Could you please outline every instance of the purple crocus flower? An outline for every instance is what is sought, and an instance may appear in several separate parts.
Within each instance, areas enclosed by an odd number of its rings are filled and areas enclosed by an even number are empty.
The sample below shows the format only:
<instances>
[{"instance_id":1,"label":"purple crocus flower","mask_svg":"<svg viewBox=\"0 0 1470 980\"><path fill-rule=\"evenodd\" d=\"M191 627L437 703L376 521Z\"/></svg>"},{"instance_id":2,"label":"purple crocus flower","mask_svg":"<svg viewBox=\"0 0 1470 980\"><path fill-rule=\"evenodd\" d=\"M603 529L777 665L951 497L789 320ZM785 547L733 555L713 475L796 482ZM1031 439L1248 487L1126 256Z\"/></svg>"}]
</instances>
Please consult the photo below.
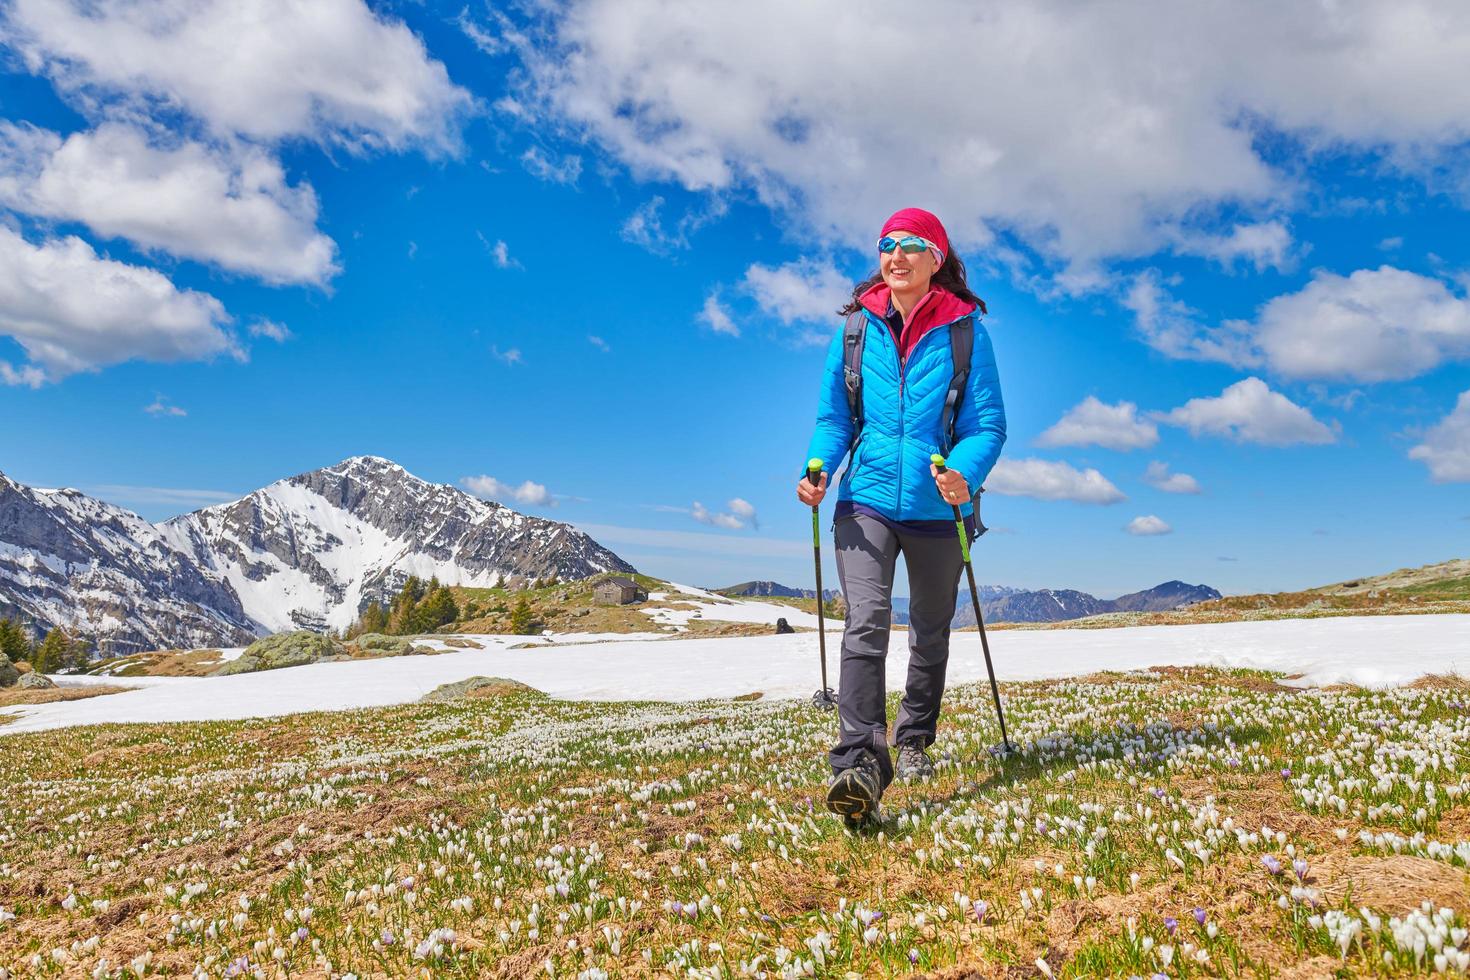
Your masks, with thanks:
<instances>
[{"instance_id":1,"label":"purple crocus flower","mask_svg":"<svg viewBox=\"0 0 1470 980\"><path fill-rule=\"evenodd\" d=\"M1166 916L1163 921L1164 926L1171 937L1175 934L1178 926L1178 922L1175 918Z\"/></svg>"},{"instance_id":2,"label":"purple crocus flower","mask_svg":"<svg viewBox=\"0 0 1470 980\"><path fill-rule=\"evenodd\" d=\"M1261 860L1266 869L1273 875L1280 875L1283 869L1281 864L1274 856L1268 855L1264 855Z\"/></svg>"},{"instance_id":3,"label":"purple crocus flower","mask_svg":"<svg viewBox=\"0 0 1470 980\"><path fill-rule=\"evenodd\" d=\"M917 950L911 949L908 954L911 964L916 964L919 957Z\"/></svg>"},{"instance_id":4,"label":"purple crocus flower","mask_svg":"<svg viewBox=\"0 0 1470 980\"><path fill-rule=\"evenodd\" d=\"M1207 919L1206 911L1200 907L1196 907L1191 911L1195 919L1200 926L1204 926Z\"/></svg>"},{"instance_id":5,"label":"purple crocus flower","mask_svg":"<svg viewBox=\"0 0 1470 980\"><path fill-rule=\"evenodd\" d=\"M1299 880L1304 881L1308 870L1308 862L1303 858L1296 858L1293 862L1293 868Z\"/></svg>"},{"instance_id":6,"label":"purple crocus flower","mask_svg":"<svg viewBox=\"0 0 1470 980\"><path fill-rule=\"evenodd\" d=\"M394 944L395 940L394 934L390 929L384 928L380 934L380 940L384 946L390 946Z\"/></svg>"},{"instance_id":7,"label":"purple crocus flower","mask_svg":"<svg viewBox=\"0 0 1470 980\"><path fill-rule=\"evenodd\" d=\"M673 901L671 905L671 913L677 916L683 913L683 906L681 902L677 901Z\"/></svg>"},{"instance_id":8,"label":"purple crocus flower","mask_svg":"<svg viewBox=\"0 0 1470 980\"><path fill-rule=\"evenodd\" d=\"M308 931L304 926L298 928L295 933L296 938L299 942L305 940L308 936Z\"/></svg>"},{"instance_id":9,"label":"purple crocus flower","mask_svg":"<svg viewBox=\"0 0 1470 980\"><path fill-rule=\"evenodd\" d=\"M978 923L983 923L988 910L988 903L984 900L977 900L972 905L972 911Z\"/></svg>"},{"instance_id":10,"label":"purple crocus flower","mask_svg":"<svg viewBox=\"0 0 1470 980\"><path fill-rule=\"evenodd\" d=\"M1280 774L1283 779L1288 779L1292 776L1292 771L1290 767L1285 767L1281 769Z\"/></svg>"}]
</instances>

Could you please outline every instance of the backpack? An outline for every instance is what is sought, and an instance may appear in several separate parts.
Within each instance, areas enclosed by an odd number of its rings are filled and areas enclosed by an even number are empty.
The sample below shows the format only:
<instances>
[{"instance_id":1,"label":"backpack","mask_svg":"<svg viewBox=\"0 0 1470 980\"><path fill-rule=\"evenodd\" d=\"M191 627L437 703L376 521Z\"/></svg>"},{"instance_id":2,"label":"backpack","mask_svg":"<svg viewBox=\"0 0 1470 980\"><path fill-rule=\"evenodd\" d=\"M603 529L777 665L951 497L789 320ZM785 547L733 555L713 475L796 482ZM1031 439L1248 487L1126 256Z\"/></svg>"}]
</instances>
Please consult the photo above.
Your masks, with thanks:
<instances>
[{"instance_id":1,"label":"backpack","mask_svg":"<svg viewBox=\"0 0 1470 980\"><path fill-rule=\"evenodd\" d=\"M958 405L967 384L974 336L974 318L972 314L950 324L953 371L941 415L941 454L947 457L956 442L954 428ZM849 450L857 445L864 421L861 366L864 349L867 321L862 309L848 315L844 326L843 349L844 381L853 432ZM982 487L974 490L977 533L985 532L978 515L978 496L985 491Z\"/></svg>"}]
</instances>

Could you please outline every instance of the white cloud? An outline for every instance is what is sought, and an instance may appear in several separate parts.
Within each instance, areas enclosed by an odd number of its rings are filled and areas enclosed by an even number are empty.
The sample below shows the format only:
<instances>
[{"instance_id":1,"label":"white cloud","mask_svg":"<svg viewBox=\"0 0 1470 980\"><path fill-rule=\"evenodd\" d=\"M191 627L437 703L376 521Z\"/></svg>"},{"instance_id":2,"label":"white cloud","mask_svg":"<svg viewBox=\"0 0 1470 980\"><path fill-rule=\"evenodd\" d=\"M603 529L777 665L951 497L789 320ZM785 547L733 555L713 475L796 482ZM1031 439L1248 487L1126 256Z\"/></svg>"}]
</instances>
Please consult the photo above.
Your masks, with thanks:
<instances>
[{"instance_id":1,"label":"white cloud","mask_svg":"<svg viewBox=\"0 0 1470 980\"><path fill-rule=\"evenodd\" d=\"M481 232L477 230L476 235L496 266L502 269L523 269L524 267L521 262L511 255L508 245L504 240L497 240L493 243Z\"/></svg>"},{"instance_id":2,"label":"white cloud","mask_svg":"<svg viewBox=\"0 0 1470 980\"><path fill-rule=\"evenodd\" d=\"M1136 330L1150 346L1171 358L1220 362L1240 367L1255 367L1261 364L1260 356L1252 350L1248 336L1238 330L1206 327L1200 320L1198 311L1171 296L1157 271L1150 268L1135 277L1122 301L1123 305L1134 313Z\"/></svg>"},{"instance_id":3,"label":"white cloud","mask_svg":"<svg viewBox=\"0 0 1470 980\"><path fill-rule=\"evenodd\" d=\"M850 300L854 283L829 260L801 259L774 268L758 263L750 265L745 274L742 289L754 299L762 311L788 325L800 321L830 325L837 318L837 311ZM820 338L823 343L831 338L828 333Z\"/></svg>"},{"instance_id":4,"label":"white cloud","mask_svg":"<svg viewBox=\"0 0 1470 980\"><path fill-rule=\"evenodd\" d=\"M1064 462L1031 458L1015 459L1003 458L998 461L984 485L986 490L1004 495L1023 496L1046 501L1065 500L1093 504L1112 504L1127 499L1125 495L1096 469L1079 470Z\"/></svg>"},{"instance_id":5,"label":"white cloud","mask_svg":"<svg viewBox=\"0 0 1470 980\"><path fill-rule=\"evenodd\" d=\"M1235 225L1228 234L1215 235L1195 232L1180 232L1174 250L1183 254L1199 255L1211 259L1228 268L1234 265L1237 260L1244 260L1260 272L1268 268L1287 269L1293 261L1291 232L1281 220Z\"/></svg>"},{"instance_id":6,"label":"white cloud","mask_svg":"<svg viewBox=\"0 0 1470 980\"><path fill-rule=\"evenodd\" d=\"M295 335L284 325L272 320L263 319L253 322L247 330L252 337L264 337L279 343L284 343Z\"/></svg>"},{"instance_id":7,"label":"white cloud","mask_svg":"<svg viewBox=\"0 0 1470 980\"><path fill-rule=\"evenodd\" d=\"M163 504L193 506L204 506L237 500L241 494L227 491L196 489L145 487L126 485L98 485L84 488L92 496L115 503L148 504Z\"/></svg>"},{"instance_id":8,"label":"white cloud","mask_svg":"<svg viewBox=\"0 0 1470 980\"><path fill-rule=\"evenodd\" d=\"M580 156L567 154L558 162L554 161L537 147L530 147L521 157L522 164L529 173L541 180L561 184L575 184L581 173L582 161Z\"/></svg>"},{"instance_id":9,"label":"white cloud","mask_svg":"<svg viewBox=\"0 0 1470 980\"><path fill-rule=\"evenodd\" d=\"M491 350L492 356L511 366L517 365L523 363L523 357L519 348L513 347L503 351L496 345L492 345Z\"/></svg>"},{"instance_id":10,"label":"white cloud","mask_svg":"<svg viewBox=\"0 0 1470 980\"><path fill-rule=\"evenodd\" d=\"M34 366L4 372L8 384L17 375L22 383L36 385L38 370L53 382L71 374L134 359L157 361L201 360L227 353L243 360L245 354L227 328L232 321L219 300L205 293L179 289L159 272L100 257L89 244L76 237L54 238L34 246L13 230L0 225L0 333L14 338L25 350Z\"/></svg>"},{"instance_id":11,"label":"white cloud","mask_svg":"<svg viewBox=\"0 0 1470 980\"><path fill-rule=\"evenodd\" d=\"M491 29L474 22L467 7L462 9L455 22L461 30L482 53L493 56L505 53L512 49L512 44L503 37L507 24L502 17L492 10L492 15L496 16L503 33L497 36Z\"/></svg>"},{"instance_id":12,"label":"white cloud","mask_svg":"<svg viewBox=\"0 0 1470 980\"><path fill-rule=\"evenodd\" d=\"M1172 528L1156 515L1137 516L1124 528L1129 534L1137 536L1151 536L1168 534L1172 532Z\"/></svg>"},{"instance_id":13,"label":"white cloud","mask_svg":"<svg viewBox=\"0 0 1470 980\"><path fill-rule=\"evenodd\" d=\"M734 322L729 313L719 300L717 293L711 293L707 297L702 310L698 317L699 321L716 333L736 337L741 335L740 329Z\"/></svg>"},{"instance_id":14,"label":"white cloud","mask_svg":"<svg viewBox=\"0 0 1470 980\"><path fill-rule=\"evenodd\" d=\"M728 511L755 530L759 530L759 523L755 506L742 498L733 498L727 502Z\"/></svg>"},{"instance_id":15,"label":"white cloud","mask_svg":"<svg viewBox=\"0 0 1470 980\"><path fill-rule=\"evenodd\" d=\"M1286 202L1299 187L1298 169L1278 171L1266 131L1300 141L1287 159L1352 150L1383 154L1391 164L1417 174L1470 136L1470 91L1462 83L1470 10L1429 0L1328 6L1271 3L1079 5L1061 0L985 4L935 0L920 18L890 20L875 32L869 7L833 0L797 4L768 0L710 6L669 0L581 0L542 6L549 43L521 49L530 74L515 102L524 112L596 141L640 179L671 180L691 190L748 188L816 241L864 242L896 204L888 168L904 159L903 186L925 189L918 203L941 214L961 248L988 247L1001 229L1079 271L1110 257L1146 255L1231 216ZM1227 228L1216 252L1266 265L1276 261L1277 241L1265 227L1239 238ZM873 65L929 65L921 97ZM1249 52L1250 71L1240 71L1242 52Z\"/></svg>"},{"instance_id":16,"label":"white cloud","mask_svg":"<svg viewBox=\"0 0 1470 980\"><path fill-rule=\"evenodd\" d=\"M1208 434L1226 437L1238 442L1248 442L1271 446L1332 443L1337 439L1334 431L1312 416L1310 412L1269 387L1258 378L1250 377L1229 386L1218 397L1193 399L1167 413L1153 413L1159 422L1186 428L1194 435Z\"/></svg>"},{"instance_id":17,"label":"white cloud","mask_svg":"<svg viewBox=\"0 0 1470 980\"><path fill-rule=\"evenodd\" d=\"M218 135L238 134L266 142L302 137L359 149L401 150L415 145L439 152L457 149L459 121L474 105L469 93L451 82L442 63L430 58L422 41L400 22L381 19L361 0L253 0L247 4L227 0L13 0L0 21L0 39L20 54L28 70L49 76L61 90L90 107L126 114L174 108L203 121Z\"/></svg>"},{"instance_id":18,"label":"white cloud","mask_svg":"<svg viewBox=\"0 0 1470 980\"><path fill-rule=\"evenodd\" d=\"M1115 405L1108 405L1090 395L1065 413L1059 421L1040 434L1036 441L1037 445L1046 447L1099 445L1108 448L1123 451L1152 446L1159 440L1156 424L1137 418L1137 405L1131 402L1121 402Z\"/></svg>"},{"instance_id":19,"label":"white cloud","mask_svg":"<svg viewBox=\"0 0 1470 980\"><path fill-rule=\"evenodd\" d=\"M707 532L635 528L594 524L577 524L579 528L601 543L611 543L692 552L702 557L721 554L774 558L811 558L811 540L765 538L749 535L732 536L711 534ZM688 512L683 508L669 508L682 512Z\"/></svg>"},{"instance_id":20,"label":"white cloud","mask_svg":"<svg viewBox=\"0 0 1470 980\"><path fill-rule=\"evenodd\" d=\"M732 530L742 530L748 525L754 527L754 508L743 500L737 498L729 502L730 512L711 512L701 503L697 501L693 503L690 512L691 516L700 523ZM748 516L736 511L736 505L740 505L740 511L748 511Z\"/></svg>"},{"instance_id":21,"label":"white cloud","mask_svg":"<svg viewBox=\"0 0 1470 980\"><path fill-rule=\"evenodd\" d=\"M610 346L602 337L595 335L588 335L587 340L594 346L605 353L610 352Z\"/></svg>"},{"instance_id":22,"label":"white cloud","mask_svg":"<svg viewBox=\"0 0 1470 980\"><path fill-rule=\"evenodd\" d=\"M145 407L144 411L156 417L164 416L177 417L184 417L188 414L186 410L179 406L170 404L164 396L160 395L155 398L154 402Z\"/></svg>"},{"instance_id":23,"label":"white cloud","mask_svg":"<svg viewBox=\"0 0 1470 980\"><path fill-rule=\"evenodd\" d=\"M323 284L338 272L336 243L317 230L318 204L312 188L304 183L288 185L279 161L259 148L238 144L214 147L187 140L156 144L134 126L111 122L66 137L29 125L0 122L0 202L13 209L55 220L81 222L103 238L123 238L142 246L259 277L267 282Z\"/></svg>"},{"instance_id":24,"label":"white cloud","mask_svg":"<svg viewBox=\"0 0 1470 980\"><path fill-rule=\"evenodd\" d=\"M1203 490L1192 475L1181 473L1170 473L1168 464L1160 461L1153 461L1148 465L1144 478L1145 482L1156 489L1166 492L1181 494L1199 494Z\"/></svg>"},{"instance_id":25,"label":"white cloud","mask_svg":"<svg viewBox=\"0 0 1470 980\"><path fill-rule=\"evenodd\" d=\"M1470 389L1459 395L1455 408L1426 433L1422 443L1411 448L1408 457L1423 462L1428 466L1432 480L1437 483L1458 482L1470 482Z\"/></svg>"},{"instance_id":26,"label":"white cloud","mask_svg":"<svg viewBox=\"0 0 1470 980\"><path fill-rule=\"evenodd\" d=\"M688 240L681 234L671 235L663 229L660 212L665 200L660 196L654 196L636 209L623 224L621 234L624 239L643 248L656 255L665 255L675 249L689 248Z\"/></svg>"},{"instance_id":27,"label":"white cloud","mask_svg":"<svg viewBox=\"0 0 1470 980\"><path fill-rule=\"evenodd\" d=\"M1266 363L1274 373L1293 378L1348 379L1366 382L1402 380L1425 373L1445 362L1470 357L1470 300L1452 293L1442 281L1384 265L1376 270L1360 269L1345 277L1320 270L1300 292L1275 297L1264 305L1248 328Z\"/></svg>"},{"instance_id":28,"label":"white cloud","mask_svg":"<svg viewBox=\"0 0 1470 980\"><path fill-rule=\"evenodd\" d=\"M1403 380L1421 375L1447 362L1470 358L1470 298L1456 294L1443 281L1385 265L1377 269L1360 269L1345 277L1320 269L1301 290L1273 298L1261 306L1254 320L1229 320L1217 327L1203 325L1197 312L1169 295L1156 271L1138 275L1123 303L1134 312L1139 332L1150 345L1171 357L1227 363L1240 368L1263 368L1285 378L1372 382Z\"/></svg>"},{"instance_id":29,"label":"white cloud","mask_svg":"<svg viewBox=\"0 0 1470 980\"><path fill-rule=\"evenodd\" d=\"M533 506L557 506L557 501L544 485L528 480L517 486L502 482L489 475L463 477L460 482L471 493L482 498L501 502L512 500L522 505Z\"/></svg>"}]
</instances>

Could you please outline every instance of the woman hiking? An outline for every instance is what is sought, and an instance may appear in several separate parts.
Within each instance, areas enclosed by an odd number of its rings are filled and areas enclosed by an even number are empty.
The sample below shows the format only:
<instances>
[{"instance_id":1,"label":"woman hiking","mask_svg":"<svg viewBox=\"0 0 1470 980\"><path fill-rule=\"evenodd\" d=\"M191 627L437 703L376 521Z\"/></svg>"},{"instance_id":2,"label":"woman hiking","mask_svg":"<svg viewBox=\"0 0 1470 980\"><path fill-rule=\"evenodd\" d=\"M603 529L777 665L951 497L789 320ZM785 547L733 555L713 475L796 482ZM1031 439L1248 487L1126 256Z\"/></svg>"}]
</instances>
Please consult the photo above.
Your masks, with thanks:
<instances>
[{"instance_id":1,"label":"woman hiking","mask_svg":"<svg viewBox=\"0 0 1470 980\"><path fill-rule=\"evenodd\" d=\"M945 681L950 630L963 563L953 508L959 505L973 541L975 526L972 499L997 460L1007 432L1002 399L990 338L978 318L987 308L967 287L963 262L952 251L942 222L928 211L908 207L885 221L878 240L879 271L855 287L851 302L839 312L854 326L839 331L827 354L816 425L807 455L836 465L852 451L838 494L833 526L837 568L848 611L842 644L838 704L840 737L828 756L834 773L827 805L853 825L878 816L878 800L895 775L887 734L885 679L896 558L903 553L910 583L909 669L892 743L898 747L897 776L907 781L931 777L935 768L924 750L934 742ZM860 396L849 398L844 340L860 337ZM815 486L803 477L796 490L804 505L818 506L828 489L825 471ZM951 337L972 330L967 377L958 367ZM941 474L929 459L943 451L947 469ZM945 411L953 381L957 400Z\"/></svg>"}]
</instances>

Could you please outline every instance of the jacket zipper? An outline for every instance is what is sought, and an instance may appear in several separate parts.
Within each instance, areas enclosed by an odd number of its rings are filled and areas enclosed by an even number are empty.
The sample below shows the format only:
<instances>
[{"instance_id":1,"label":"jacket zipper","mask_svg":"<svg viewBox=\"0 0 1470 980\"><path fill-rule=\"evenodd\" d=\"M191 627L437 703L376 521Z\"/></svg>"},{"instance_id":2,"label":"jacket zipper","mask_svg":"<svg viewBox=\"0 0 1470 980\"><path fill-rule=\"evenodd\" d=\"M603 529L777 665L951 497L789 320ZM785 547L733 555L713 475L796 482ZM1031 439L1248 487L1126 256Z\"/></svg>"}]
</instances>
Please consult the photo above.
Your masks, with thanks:
<instances>
[{"instance_id":1,"label":"jacket zipper","mask_svg":"<svg viewBox=\"0 0 1470 980\"><path fill-rule=\"evenodd\" d=\"M903 521L902 502L903 472L903 443L905 427L904 394L906 379L906 363L902 357L898 343L893 340L891 331L884 322L882 333L893 346L894 355L897 363L899 376L899 388L898 469L896 485L899 489L899 515L897 520ZM961 316L929 329L919 339L910 355L916 353L920 344L941 327L948 327L965 317ZM920 302L929 297L927 293Z\"/></svg>"}]
</instances>

